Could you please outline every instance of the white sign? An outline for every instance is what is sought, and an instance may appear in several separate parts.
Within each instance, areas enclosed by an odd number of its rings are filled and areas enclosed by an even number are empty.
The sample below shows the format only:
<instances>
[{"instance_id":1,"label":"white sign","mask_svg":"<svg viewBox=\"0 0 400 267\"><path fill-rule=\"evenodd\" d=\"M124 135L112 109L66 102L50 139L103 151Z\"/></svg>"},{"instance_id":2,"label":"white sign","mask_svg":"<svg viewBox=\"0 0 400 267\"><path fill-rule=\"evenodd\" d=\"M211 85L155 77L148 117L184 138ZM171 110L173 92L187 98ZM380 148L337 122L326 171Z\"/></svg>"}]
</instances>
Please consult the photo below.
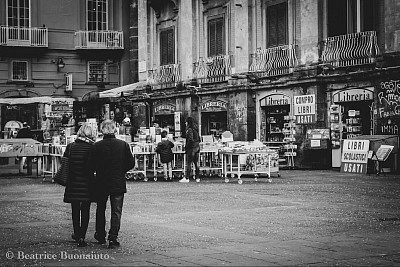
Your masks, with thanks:
<instances>
[{"instance_id":1,"label":"white sign","mask_svg":"<svg viewBox=\"0 0 400 267\"><path fill-rule=\"evenodd\" d=\"M312 139L310 145L312 147L320 147L321 145L320 140L316 140Z\"/></svg>"},{"instance_id":2,"label":"white sign","mask_svg":"<svg viewBox=\"0 0 400 267\"><path fill-rule=\"evenodd\" d=\"M175 132L180 132L181 128L181 112L175 112L174 114L175 128Z\"/></svg>"},{"instance_id":3,"label":"white sign","mask_svg":"<svg viewBox=\"0 0 400 267\"><path fill-rule=\"evenodd\" d=\"M138 71L141 72L146 72L147 70L146 65L146 61L139 61L138 67Z\"/></svg>"},{"instance_id":4,"label":"white sign","mask_svg":"<svg viewBox=\"0 0 400 267\"><path fill-rule=\"evenodd\" d=\"M360 140L344 139L343 142L343 148L342 157L341 172L354 173L366 173L367 169L368 156L369 146L369 140Z\"/></svg>"},{"instance_id":5,"label":"white sign","mask_svg":"<svg viewBox=\"0 0 400 267\"><path fill-rule=\"evenodd\" d=\"M351 89L339 91L334 93L333 96L333 102L337 103L340 102L347 102L362 101L366 101L373 100L373 93L374 88L372 86L371 88L359 89Z\"/></svg>"},{"instance_id":6,"label":"white sign","mask_svg":"<svg viewBox=\"0 0 400 267\"><path fill-rule=\"evenodd\" d=\"M316 106L316 99L315 94L311 94L309 95L305 95L295 96L294 99L294 114L296 118L296 123L299 124L310 124L315 122Z\"/></svg>"},{"instance_id":7,"label":"white sign","mask_svg":"<svg viewBox=\"0 0 400 267\"><path fill-rule=\"evenodd\" d=\"M72 74L67 74L65 75L66 81L66 86L65 91L69 91L68 92L72 91Z\"/></svg>"}]
</instances>

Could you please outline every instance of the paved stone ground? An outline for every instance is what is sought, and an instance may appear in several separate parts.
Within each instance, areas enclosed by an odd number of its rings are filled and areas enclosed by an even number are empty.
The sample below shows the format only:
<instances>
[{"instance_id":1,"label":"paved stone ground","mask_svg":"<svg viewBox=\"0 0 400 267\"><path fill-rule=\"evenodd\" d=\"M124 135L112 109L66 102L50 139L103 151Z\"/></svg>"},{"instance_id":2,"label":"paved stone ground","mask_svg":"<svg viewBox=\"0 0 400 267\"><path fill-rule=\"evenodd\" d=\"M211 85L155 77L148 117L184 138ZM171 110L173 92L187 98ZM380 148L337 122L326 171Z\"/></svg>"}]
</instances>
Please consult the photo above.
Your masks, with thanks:
<instances>
[{"instance_id":1,"label":"paved stone ground","mask_svg":"<svg viewBox=\"0 0 400 267\"><path fill-rule=\"evenodd\" d=\"M397 175L377 176L343 174L335 171L318 171L289 170L281 172L281 178L273 178L272 184L263 180L244 179L242 186L235 182L225 183L221 179L215 178L183 184L177 182L151 181L129 181L124 206L120 236L121 248L109 250L106 245L98 245L93 238L95 204L92 204L91 217L87 239L89 246L79 249L71 239L72 227L70 206L62 201L64 187L33 177L0 175L0 266L38 265L43 266L287 266L400 266L400 179Z\"/></svg>"}]
</instances>

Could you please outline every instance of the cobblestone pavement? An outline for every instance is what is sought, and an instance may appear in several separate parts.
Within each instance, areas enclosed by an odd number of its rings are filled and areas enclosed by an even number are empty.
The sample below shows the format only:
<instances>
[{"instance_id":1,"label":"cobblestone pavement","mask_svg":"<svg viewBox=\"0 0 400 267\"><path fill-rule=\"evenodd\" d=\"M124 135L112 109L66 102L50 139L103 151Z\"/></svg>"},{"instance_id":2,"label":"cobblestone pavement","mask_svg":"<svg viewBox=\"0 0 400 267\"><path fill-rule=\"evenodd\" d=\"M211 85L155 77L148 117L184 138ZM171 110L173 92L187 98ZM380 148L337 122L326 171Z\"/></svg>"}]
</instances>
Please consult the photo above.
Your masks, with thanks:
<instances>
[{"instance_id":1,"label":"cobblestone pavement","mask_svg":"<svg viewBox=\"0 0 400 267\"><path fill-rule=\"evenodd\" d=\"M38 265L43 266L224 266L367 266L400 266L400 178L396 175L379 176L371 175L350 175L332 171L281 170L281 177L273 179L271 184L264 179L245 179L240 186L235 180L225 184L221 178L204 179L199 183L192 181L187 184L160 181L129 181L124 206L120 235L121 247L112 250L96 243L93 237L94 232L95 204L91 207L91 219L87 236L88 246L80 249L71 239L72 227L70 206L62 201L64 187L33 177L0 176L0 266Z\"/></svg>"}]
</instances>

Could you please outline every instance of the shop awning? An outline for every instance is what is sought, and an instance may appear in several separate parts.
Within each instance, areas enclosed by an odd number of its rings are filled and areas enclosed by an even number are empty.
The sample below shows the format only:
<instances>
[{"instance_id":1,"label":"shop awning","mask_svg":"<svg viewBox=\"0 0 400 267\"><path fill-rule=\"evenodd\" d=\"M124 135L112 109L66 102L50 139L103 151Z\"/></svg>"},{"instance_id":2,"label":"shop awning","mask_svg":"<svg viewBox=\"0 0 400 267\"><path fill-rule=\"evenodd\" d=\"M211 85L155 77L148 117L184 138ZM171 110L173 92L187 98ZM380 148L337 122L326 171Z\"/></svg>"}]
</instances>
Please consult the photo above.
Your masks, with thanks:
<instances>
[{"instance_id":1,"label":"shop awning","mask_svg":"<svg viewBox=\"0 0 400 267\"><path fill-rule=\"evenodd\" d=\"M0 98L0 104L17 105L23 104L42 103L47 104L51 104L55 101L65 101L72 102L76 99L70 98L55 98L47 96L42 96L44 97L36 97L16 98Z\"/></svg>"},{"instance_id":2,"label":"shop awning","mask_svg":"<svg viewBox=\"0 0 400 267\"><path fill-rule=\"evenodd\" d=\"M146 86L147 82L143 81L135 83L126 85L108 90L99 93L99 98L105 98L120 97L122 92L125 96L127 96L133 93L133 91L145 86Z\"/></svg>"},{"instance_id":3,"label":"shop awning","mask_svg":"<svg viewBox=\"0 0 400 267\"><path fill-rule=\"evenodd\" d=\"M26 98L0 98L0 104L4 104L13 105L22 104L41 103L51 103L51 97L28 97Z\"/></svg>"}]
</instances>

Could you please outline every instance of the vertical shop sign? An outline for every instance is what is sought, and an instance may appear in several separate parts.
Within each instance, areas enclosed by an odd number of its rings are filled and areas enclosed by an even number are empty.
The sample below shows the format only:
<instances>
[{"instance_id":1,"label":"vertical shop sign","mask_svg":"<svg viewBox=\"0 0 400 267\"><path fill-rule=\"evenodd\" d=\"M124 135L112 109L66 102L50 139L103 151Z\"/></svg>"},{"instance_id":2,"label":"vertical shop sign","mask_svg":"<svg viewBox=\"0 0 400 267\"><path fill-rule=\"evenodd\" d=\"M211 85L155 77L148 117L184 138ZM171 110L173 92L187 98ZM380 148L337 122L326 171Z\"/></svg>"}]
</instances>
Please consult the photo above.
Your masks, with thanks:
<instances>
[{"instance_id":1,"label":"vertical shop sign","mask_svg":"<svg viewBox=\"0 0 400 267\"><path fill-rule=\"evenodd\" d=\"M358 140L345 139L343 142L342 163L341 164L341 172L350 173L355 173L362 174L367 172L368 155L369 147L369 140Z\"/></svg>"},{"instance_id":2,"label":"vertical shop sign","mask_svg":"<svg viewBox=\"0 0 400 267\"><path fill-rule=\"evenodd\" d=\"M178 131L180 134L181 129L181 112L175 112L174 115L175 130L176 134ZM179 134L177 135L175 136L179 136Z\"/></svg>"},{"instance_id":3,"label":"vertical shop sign","mask_svg":"<svg viewBox=\"0 0 400 267\"><path fill-rule=\"evenodd\" d=\"M299 124L310 124L315 123L316 107L315 93L310 95L306 95L296 96L294 98L294 114L296 118L296 123Z\"/></svg>"}]
</instances>

